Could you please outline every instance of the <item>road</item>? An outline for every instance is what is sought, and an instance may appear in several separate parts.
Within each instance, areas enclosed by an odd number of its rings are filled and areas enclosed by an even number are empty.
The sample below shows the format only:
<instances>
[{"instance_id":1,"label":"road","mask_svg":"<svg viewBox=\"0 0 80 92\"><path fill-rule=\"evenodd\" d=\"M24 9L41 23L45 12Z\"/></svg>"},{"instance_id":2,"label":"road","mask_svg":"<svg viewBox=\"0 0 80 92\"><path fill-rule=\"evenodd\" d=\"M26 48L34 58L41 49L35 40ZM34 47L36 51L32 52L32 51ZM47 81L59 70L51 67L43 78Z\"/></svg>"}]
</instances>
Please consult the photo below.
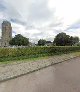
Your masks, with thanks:
<instances>
[{"instance_id":1,"label":"road","mask_svg":"<svg viewBox=\"0 0 80 92\"><path fill-rule=\"evenodd\" d=\"M80 57L79 57L77 58L76 58L69 60L66 62L51 66L41 70L34 72L30 74L19 77L15 79L10 80L0 83L0 92L80 92Z\"/></svg>"}]
</instances>

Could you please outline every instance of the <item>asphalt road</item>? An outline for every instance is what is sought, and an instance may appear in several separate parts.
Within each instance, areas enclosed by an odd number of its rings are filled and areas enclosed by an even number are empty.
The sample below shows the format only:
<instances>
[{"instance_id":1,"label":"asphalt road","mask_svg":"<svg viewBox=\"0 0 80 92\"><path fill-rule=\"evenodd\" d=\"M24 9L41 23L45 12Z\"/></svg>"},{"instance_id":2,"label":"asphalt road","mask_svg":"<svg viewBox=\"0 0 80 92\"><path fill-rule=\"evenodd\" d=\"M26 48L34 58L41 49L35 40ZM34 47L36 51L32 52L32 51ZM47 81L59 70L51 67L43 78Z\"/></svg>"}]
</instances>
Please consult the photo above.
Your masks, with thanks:
<instances>
[{"instance_id":1,"label":"asphalt road","mask_svg":"<svg viewBox=\"0 0 80 92\"><path fill-rule=\"evenodd\" d=\"M66 62L51 66L46 68L30 74L14 79L4 82L0 83L0 92L80 92L80 57L77 58L75 58L68 61L70 62Z\"/></svg>"}]
</instances>

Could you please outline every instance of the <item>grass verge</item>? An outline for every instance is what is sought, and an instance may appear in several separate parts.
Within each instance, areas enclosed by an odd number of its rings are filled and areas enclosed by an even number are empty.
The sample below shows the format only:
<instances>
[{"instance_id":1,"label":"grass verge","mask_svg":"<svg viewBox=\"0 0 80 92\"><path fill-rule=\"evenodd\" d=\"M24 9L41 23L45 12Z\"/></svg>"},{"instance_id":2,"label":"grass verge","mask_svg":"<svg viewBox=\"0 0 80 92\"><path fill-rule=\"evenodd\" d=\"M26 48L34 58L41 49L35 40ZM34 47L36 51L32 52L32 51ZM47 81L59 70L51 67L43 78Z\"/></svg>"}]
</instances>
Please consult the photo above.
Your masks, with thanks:
<instances>
[{"instance_id":1,"label":"grass verge","mask_svg":"<svg viewBox=\"0 0 80 92\"><path fill-rule=\"evenodd\" d=\"M70 52L72 53L63 54L59 54L52 56L43 56L30 58L24 59L21 58L20 60L12 60L1 62L0 61L0 65L8 65L11 64L9 65L14 64L23 63L28 62L32 62L40 60L47 59L53 57L59 56L70 55L68 56L72 55L77 56L75 57L80 56L80 52Z\"/></svg>"}]
</instances>

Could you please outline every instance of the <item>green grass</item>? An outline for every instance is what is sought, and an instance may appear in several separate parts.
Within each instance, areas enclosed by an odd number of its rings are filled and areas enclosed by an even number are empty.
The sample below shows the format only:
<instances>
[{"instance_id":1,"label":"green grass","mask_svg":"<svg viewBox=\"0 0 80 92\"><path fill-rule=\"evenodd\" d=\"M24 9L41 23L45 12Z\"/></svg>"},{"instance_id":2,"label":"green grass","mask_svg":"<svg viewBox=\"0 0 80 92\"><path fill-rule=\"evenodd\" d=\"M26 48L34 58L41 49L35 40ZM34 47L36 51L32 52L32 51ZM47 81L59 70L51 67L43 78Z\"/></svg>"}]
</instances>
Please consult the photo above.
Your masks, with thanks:
<instances>
[{"instance_id":1,"label":"green grass","mask_svg":"<svg viewBox=\"0 0 80 92\"><path fill-rule=\"evenodd\" d=\"M43 57L31 58L19 60L13 60L4 62L0 62L0 65L6 65L15 64L28 62L32 62L40 60L47 59L51 57L53 57L53 56L43 56L45 57L41 56ZM67 53L70 55L80 56L80 52L73 52L71 53ZM65 54L61 54L57 55L54 55L54 57L56 56L63 56Z\"/></svg>"},{"instance_id":2,"label":"green grass","mask_svg":"<svg viewBox=\"0 0 80 92\"><path fill-rule=\"evenodd\" d=\"M23 63L28 62L33 62L39 60L47 59L51 57L52 56L45 56L43 57L31 58L18 60L13 60L4 62L0 62L0 65L4 65L13 64Z\"/></svg>"}]
</instances>

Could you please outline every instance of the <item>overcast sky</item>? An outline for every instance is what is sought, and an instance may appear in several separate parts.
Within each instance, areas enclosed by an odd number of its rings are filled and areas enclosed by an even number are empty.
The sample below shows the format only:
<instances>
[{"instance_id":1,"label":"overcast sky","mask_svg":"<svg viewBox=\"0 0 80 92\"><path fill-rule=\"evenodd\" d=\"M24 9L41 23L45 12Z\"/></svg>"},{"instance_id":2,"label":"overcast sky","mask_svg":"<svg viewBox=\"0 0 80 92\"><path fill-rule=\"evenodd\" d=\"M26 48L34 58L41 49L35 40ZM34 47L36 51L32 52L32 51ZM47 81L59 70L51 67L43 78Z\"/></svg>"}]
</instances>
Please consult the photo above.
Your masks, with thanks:
<instances>
[{"instance_id":1,"label":"overcast sky","mask_svg":"<svg viewBox=\"0 0 80 92\"><path fill-rule=\"evenodd\" d=\"M48 40L53 41L54 38L56 34L61 33L59 32L64 32L68 34L69 35L75 36L79 36L80 37L80 6L80 0L0 0L0 25L2 25L1 24L3 20L7 20L11 22L13 30L13 36L15 36L17 34L21 34L26 37L29 38L31 42L36 42L40 39L42 38ZM0 26L0 30L1 30L1 26ZM0 34L1 36L1 32Z\"/></svg>"}]
</instances>

